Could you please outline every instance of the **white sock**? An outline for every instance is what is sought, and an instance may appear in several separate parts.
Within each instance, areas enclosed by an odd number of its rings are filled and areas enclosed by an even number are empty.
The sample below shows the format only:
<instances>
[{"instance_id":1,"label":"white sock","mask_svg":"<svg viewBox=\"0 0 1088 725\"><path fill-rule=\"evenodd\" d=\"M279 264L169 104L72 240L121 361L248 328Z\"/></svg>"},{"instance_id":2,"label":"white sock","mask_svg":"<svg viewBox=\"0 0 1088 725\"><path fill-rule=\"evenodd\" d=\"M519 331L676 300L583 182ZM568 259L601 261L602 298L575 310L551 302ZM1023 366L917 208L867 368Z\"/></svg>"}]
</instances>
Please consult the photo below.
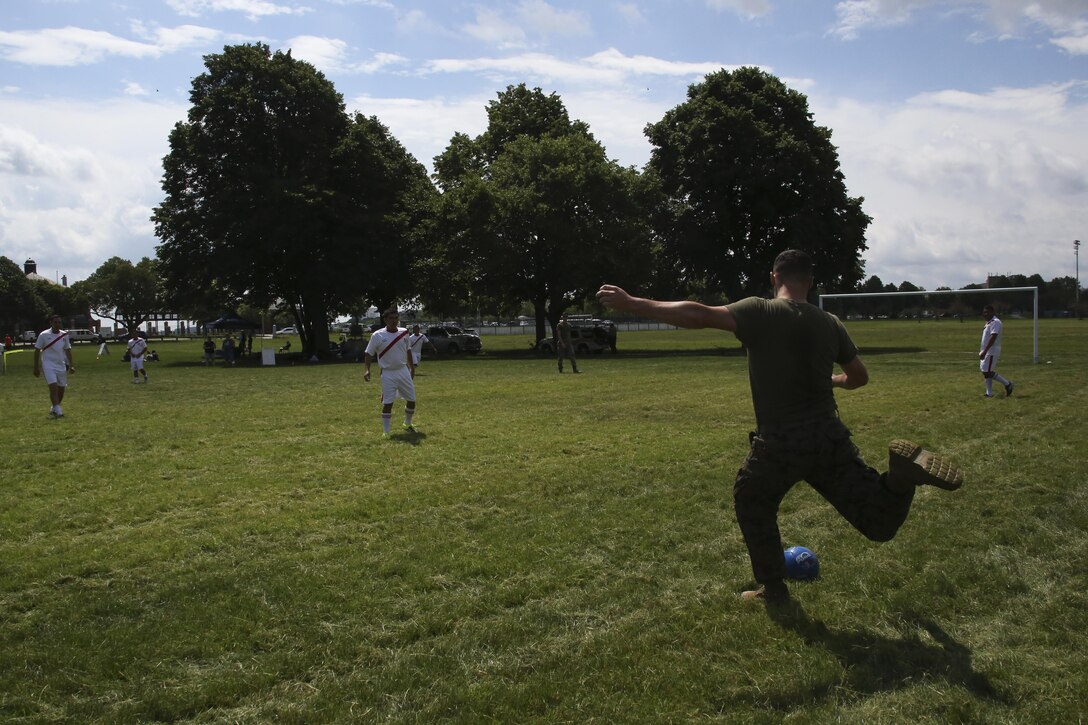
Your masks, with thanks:
<instances>
[{"instance_id":1,"label":"white sock","mask_svg":"<svg viewBox=\"0 0 1088 725\"><path fill-rule=\"evenodd\" d=\"M391 428L391 413L389 414L383 413L381 416L382 420L383 432L385 433L389 433Z\"/></svg>"},{"instance_id":2,"label":"white sock","mask_svg":"<svg viewBox=\"0 0 1088 725\"><path fill-rule=\"evenodd\" d=\"M1009 381L999 374L995 374L993 379L1003 386L1007 386L1009 383Z\"/></svg>"},{"instance_id":3,"label":"white sock","mask_svg":"<svg viewBox=\"0 0 1088 725\"><path fill-rule=\"evenodd\" d=\"M985 381L986 394L990 397L993 393L993 378L986 378Z\"/></svg>"},{"instance_id":4,"label":"white sock","mask_svg":"<svg viewBox=\"0 0 1088 725\"><path fill-rule=\"evenodd\" d=\"M412 418L414 414L414 408L412 409L406 409L405 414L405 420L404 425L408 426L412 424Z\"/></svg>"}]
</instances>

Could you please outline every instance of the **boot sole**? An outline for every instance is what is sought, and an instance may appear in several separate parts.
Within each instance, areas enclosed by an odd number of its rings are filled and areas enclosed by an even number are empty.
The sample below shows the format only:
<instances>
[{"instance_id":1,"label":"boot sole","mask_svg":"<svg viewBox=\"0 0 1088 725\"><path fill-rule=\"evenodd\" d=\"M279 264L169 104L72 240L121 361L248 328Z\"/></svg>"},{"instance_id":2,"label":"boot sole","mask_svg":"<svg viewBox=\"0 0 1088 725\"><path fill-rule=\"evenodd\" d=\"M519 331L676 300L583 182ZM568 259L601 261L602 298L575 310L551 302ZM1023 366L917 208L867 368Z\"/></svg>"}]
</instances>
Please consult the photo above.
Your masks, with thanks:
<instances>
[{"instance_id":1,"label":"boot sole","mask_svg":"<svg viewBox=\"0 0 1088 725\"><path fill-rule=\"evenodd\" d=\"M928 451L918 444L905 440L894 440L889 447L889 471L898 478L915 485L931 485L947 490L956 490L963 485L963 470L949 459L939 454Z\"/></svg>"}]
</instances>

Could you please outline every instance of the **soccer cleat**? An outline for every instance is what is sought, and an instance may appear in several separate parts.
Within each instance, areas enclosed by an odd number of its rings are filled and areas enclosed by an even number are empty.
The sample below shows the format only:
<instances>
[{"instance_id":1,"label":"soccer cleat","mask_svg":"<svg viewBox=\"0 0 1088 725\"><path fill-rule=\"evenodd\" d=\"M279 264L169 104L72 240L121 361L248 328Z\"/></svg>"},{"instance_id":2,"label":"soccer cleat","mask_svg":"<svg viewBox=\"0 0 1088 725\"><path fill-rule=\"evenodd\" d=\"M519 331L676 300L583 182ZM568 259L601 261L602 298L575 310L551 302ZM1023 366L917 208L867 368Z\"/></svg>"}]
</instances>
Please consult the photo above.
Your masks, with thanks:
<instances>
[{"instance_id":1,"label":"soccer cleat","mask_svg":"<svg viewBox=\"0 0 1088 725\"><path fill-rule=\"evenodd\" d=\"M48 413L48 417L50 418L54 418L58 417L56 412L55 409L50 409Z\"/></svg>"},{"instance_id":2,"label":"soccer cleat","mask_svg":"<svg viewBox=\"0 0 1088 725\"><path fill-rule=\"evenodd\" d=\"M404 430L409 433L418 433L417 429L411 424L404 424L403 427Z\"/></svg>"},{"instance_id":3,"label":"soccer cleat","mask_svg":"<svg viewBox=\"0 0 1088 725\"><path fill-rule=\"evenodd\" d=\"M1006 385L1004 386L1006 394L1006 397L1010 397L1013 392L1013 384L1011 381Z\"/></svg>"},{"instance_id":4,"label":"soccer cleat","mask_svg":"<svg viewBox=\"0 0 1088 725\"><path fill-rule=\"evenodd\" d=\"M139 380L134 378L133 380L133 384L139 384Z\"/></svg>"},{"instance_id":5,"label":"soccer cleat","mask_svg":"<svg viewBox=\"0 0 1088 725\"><path fill-rule=\"evenodd\" d=\"M761 602L772 605L787 603L790 599L789 590L783 585L779 588L776 587L776 593L772 594L768 594L765 584L757 589L745 591L741 593L740 597L743 601L750 602Z\"/></svg>"},{"instance_id":6,"label":"soccer cleat","mask_svg":"<svg viewBox=\"0 0 1088 725\"><path fill-rule=\"evenodd\" d=\"M889 466L888 477L894 479L896 483L919 485L932 485L947 490L954 490L960 488L963 482L963 470L949 459L939 454L925 450L919 445L910 441L900 439L892 442L889 447Z\"/></svg>"},{"instance_id":7,"label":"soccer cleat","mask_svg":"<svg viewBox=\"0 0 1088 725\"><path fill-rule=\"evenodd\" d=\"M392 437L391 433L387 432L383 432L381 437L385 440L390 440Z\"/></svg>"}]
</instances>

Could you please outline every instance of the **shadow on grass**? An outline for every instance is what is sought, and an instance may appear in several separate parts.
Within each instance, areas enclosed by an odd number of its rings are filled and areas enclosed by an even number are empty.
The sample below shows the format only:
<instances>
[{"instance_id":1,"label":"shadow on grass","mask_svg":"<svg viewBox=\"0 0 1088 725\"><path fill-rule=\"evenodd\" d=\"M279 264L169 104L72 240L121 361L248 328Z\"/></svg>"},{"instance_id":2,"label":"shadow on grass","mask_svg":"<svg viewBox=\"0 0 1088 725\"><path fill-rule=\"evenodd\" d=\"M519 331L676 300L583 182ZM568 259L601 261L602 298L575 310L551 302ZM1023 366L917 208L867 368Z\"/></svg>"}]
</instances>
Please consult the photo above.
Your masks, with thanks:
<instances>
[{"instance_id":1,"label":"shadow on grass","mask_svg":"<svg viewBox=\"0 0 1088 725\"><path fill-rule=\"evenodd\" d=\"M590 362L596 359L633 359L691 357L745 357L746 353L743 347L720 347L664 349L625 349L615 355L607 353L578 355L578 359ZM926 348L909 346L900 347L867 347L859 348L859 356L869 356L920 353L926 352ZM506 360L536 358L542 360L555 360L554 356L543 356L527 350L500 350L486 353L485 358ZM434 358L436 362L443 358Z\"/></svg>"},{"instance_id":2,"label":"shadow on grass","mask_svg":"<svg viewBox=\"0 0 1088 725\"><path fill-rule=\"evenodd\" d=\"M617 354L604 353L579 355L577 359L590 362L601 359L642 359L696 357L745 357L744 347L717 347L665 349L625 349ZM456 355L437 355L426 358L426 363L439 365L453 361L479 359L482 363L499 361L522 360L555 360L554 356L537 354L531 350L516 349L486 351L479 355L462 354ZM326 357L315 363L300 353L277 354L274 367L325 365L334 364L361 364L361 360L352 358ZM886 347L859 347L859 355L863 357L870 356L925 353L927 348L911 346L890 346ZM191 358L183 360L173 360L161 363L165 367L205 367L203 360ZM238 362L232 367L265 367L259 357L252 356ZM213 367L230 367L218 359Z\"/></svg>"},{"instance_id":3,"label":"shadow on grass","mask_svg":"<svg viewBox=\"0 0 1088 725\"><path fill-rule=\"evenodd\" d=\"M939 679L963 688L975 696L1006 705L1012 701L996 689L986 676L973 668L971 651L953 638L931 619L915 612L901 614L902 636L892 637L871 632L835 631L819 620L811 618L797 601L792 600L787 605L767 608L768 614L777 625L800 636L806 645L823 648L839 660L847 686L860 693L873 694L911 687L930 679ZM791 710L803 704L840 698L843 684L838 678L802 691L786 692L770 696L768 704L780 709Z\"/></svg>"},{"instance_id":4,"label":"shadow on grass","mask_svg":"<svg viewBox=\"0 0 1088 725\"><path fill-rule=\"evenodd\" d=\"M427 438L426 434L418 431L412 432L393 432L388 440L389 442L417 446L421 444Z\"/></svg>"}]
</instances>

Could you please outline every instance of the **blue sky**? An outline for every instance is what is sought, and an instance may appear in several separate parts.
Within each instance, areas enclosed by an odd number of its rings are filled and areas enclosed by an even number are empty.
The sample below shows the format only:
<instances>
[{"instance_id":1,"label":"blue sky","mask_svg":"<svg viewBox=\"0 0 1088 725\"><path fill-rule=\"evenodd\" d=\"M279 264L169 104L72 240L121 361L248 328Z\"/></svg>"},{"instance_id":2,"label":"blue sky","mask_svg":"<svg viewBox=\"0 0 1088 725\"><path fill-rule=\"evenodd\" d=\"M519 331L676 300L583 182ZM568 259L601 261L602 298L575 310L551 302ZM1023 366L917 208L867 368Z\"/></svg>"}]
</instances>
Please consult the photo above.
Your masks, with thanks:
<instances>
[{"instance_id":1,"label":"blue sky","mask_svg":"<svg viewBox=\"0 0 1088 725\"><path fill-rule=\"evenodd\" d=\"M19 263L32 256L45 276L82 280L112 255L134 260L153 255L156 241L148 217L160 198L161 161L172 125L185 117L191 79L203 71L202 56L231 43L260 41L313 63L333 81L350 110L378 116L418 159L428 166L456 131L478 135L486 125L485 105L509 84L522 83L560 94L572 116L587 122L612 158L641 168L650 154L642 129L684 100L687 87L713 70L756 64L807 95L816 122L831 129L850 193L865 197L864 209L872 216L865 270L895 284L906 279L930 289L984 281L986 273L1041 273L1045 279L1074 274L1073 240L1088 235L1088 4L1083 0L842 0L522 0L513 2L442 0L11 0L0 19L0 253Z\"/></svg>"}]
</instances>

